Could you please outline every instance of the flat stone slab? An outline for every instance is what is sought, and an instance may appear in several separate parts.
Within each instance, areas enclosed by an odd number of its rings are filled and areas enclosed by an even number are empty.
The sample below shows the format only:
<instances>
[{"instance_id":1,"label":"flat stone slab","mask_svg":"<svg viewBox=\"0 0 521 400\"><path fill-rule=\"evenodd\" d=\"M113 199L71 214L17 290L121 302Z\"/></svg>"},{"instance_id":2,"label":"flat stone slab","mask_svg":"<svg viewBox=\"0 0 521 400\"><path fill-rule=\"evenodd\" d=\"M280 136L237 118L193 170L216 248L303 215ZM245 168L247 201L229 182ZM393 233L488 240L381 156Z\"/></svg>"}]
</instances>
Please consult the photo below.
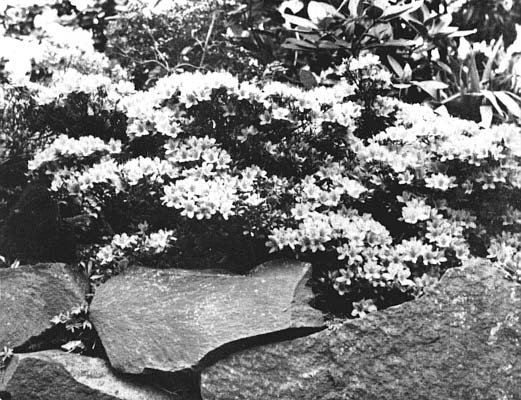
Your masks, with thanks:
<instances>
[{"instance_id":1,"label":"flat stone slab","mask_svg":"<svg viewBox=\"0 0 521 400\"><path fill-rule=\"evenodd\" d=\"M35 400L47 399L72 400L168 400L176 399L176 397L156 388L150 387L130 376L118 376L111 371L106 361L98 359L53 350L41 352L22 354L16 354L10 361L6 369L0 371L0 390L11 394L12 399Z\"/></svg>"},{"instance_id":2,"label":"flat stone slab","mask_svg":"<svg viewBox=\"0 0 521 400\"><path fill-rule=\"evenodd\" d=\"M354 320L303 338L258 347L234 354L203 371L201 379L202 399L207 400L271 399L286 400L394 400L400 399L433 400L492 399L521 400L521 286L505 279L502 272L484 261L472 261L467 267L448 270L434 291L415 301L376 313L360 320Z\"/></svg>"},{"instance_id":3,"label":"flat stone slab","mask_svg":"<svg viewBox=\"0 0 521 400\"><path fill-rule=\"evenodd\" d=\"M307 305L312 298L311 289L305 285L310 276L311 268L309 264L292 261L276 261L261 265L248 275L233 275L220 273L188 270L156 270L138 267L130 268L124 273L113 278L98 288L90 309L90 318L98 333L113 367L121 372L138 374L150 370L175 372L196 367L198 363L212 352L228 344L261 335L266 335L294 328L320 328L324 326L322 313Z\"/></svg>"},{"instance_id":4,"label":"flat stone slab","mask_svg":"<svg viewBox=\"0 0 521 400\"><path fill-rule=\"evenodd\" d=\"M88 282L80 271L64 264L38 264L30 266L25 266L17 268L0 268L0 349L5 346L13 348L19 346L32 337L42 333L51 326L50 319L60 313L68 312L73 307L83 304L88 286Z\"/></svg>"}]
</instances>

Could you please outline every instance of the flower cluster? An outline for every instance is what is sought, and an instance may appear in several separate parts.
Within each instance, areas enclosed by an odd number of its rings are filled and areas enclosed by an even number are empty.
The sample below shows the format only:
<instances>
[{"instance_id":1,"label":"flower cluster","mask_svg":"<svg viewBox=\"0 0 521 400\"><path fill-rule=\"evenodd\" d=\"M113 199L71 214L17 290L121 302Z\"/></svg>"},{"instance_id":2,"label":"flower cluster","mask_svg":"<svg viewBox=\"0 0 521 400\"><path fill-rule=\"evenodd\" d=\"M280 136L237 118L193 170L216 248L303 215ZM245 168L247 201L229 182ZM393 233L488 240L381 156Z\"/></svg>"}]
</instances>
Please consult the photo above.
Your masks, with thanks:
<instances>
[{"instance_id":1,"label":"flower cluster","mask_svg":"<svg viewBox=\"0 0 521 400\"><path fill-rule=\"evenodd\" d=\"M145 253L143 252L160 253L167 249L175 239L173 236L173 231L159 230L160 231L137 235L139 234L129 235L125 233L121 234L116 234L112 239L111 243L100 248L96 256L102 265L111 263L116 257L121 257L127 253L133 254L134 252Z\"/></svg>"},{"instance_id":2,"label":"flower cluster","mask_svg":"<svg viewBox=\"0 0 521 400\"><path fill-rule=\"evenodd\" d=\"M139 231L130 235L126 233L115 234L107 245L94 246L91 250L92 255L91 262L95 261L95 269L90 271L91 277L94 281L102 280L111 275L120 272L130 263L138 262L142 259L166 252L176 240L173 230L167 230L161 229L157 231L150 232L148 224L144 222L138 225Z\"/></svg>"},{"instance_id":3,"label":"flower cluster","mask_svg":"<svg viewBox=\"0 0 521 400\"><path fill-rule=\"evenodd\" d=\"M44 167L49 168L48 164L54 161L66 159L81 160L95 154L117 154L121 152L121 142L116 140L111 140L107 143L100 139L92 136L85 136L78 139L70 138L65 135L60 135L49 146L37 153L29 163L29 171L35 171ZM51 175L51 170L47 169L46 172Z\"/></svg>"},{"instance_id":4,"label":"flower cluster","mask_svg":"<svg viewBox=\"0 0 521 400\"><path fill-rule=\"evenodd\" d=\"M116 104L125 96L134 92L133 86L130 82L123 80L115 82L105 75L99 74L84 74L74 69L70 69L65 71L56 71L51 81L45 84L28 82L26 86L34 92L33 96L37 104L42 105L50 104L54 102L57 104L64 104L68 95L81 93L89 95L93 97L101 92L104 93L103 101L101 105L103 109L110 109L115 108Z\"/></svg>"}]
</instances>

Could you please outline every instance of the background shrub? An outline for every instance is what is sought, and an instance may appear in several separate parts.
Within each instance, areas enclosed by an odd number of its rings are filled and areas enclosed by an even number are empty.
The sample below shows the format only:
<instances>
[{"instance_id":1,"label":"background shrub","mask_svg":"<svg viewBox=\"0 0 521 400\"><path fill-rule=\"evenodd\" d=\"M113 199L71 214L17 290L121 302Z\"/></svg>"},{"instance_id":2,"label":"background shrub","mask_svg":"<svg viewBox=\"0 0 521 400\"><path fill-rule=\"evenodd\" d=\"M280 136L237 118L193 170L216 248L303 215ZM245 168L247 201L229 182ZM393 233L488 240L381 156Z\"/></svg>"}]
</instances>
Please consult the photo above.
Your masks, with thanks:
<instances>
[{"instance_id":1,"label":"background shrub","mask_svg":"<svg viewBox=\"0 0 521 400\"><path fill-rule=\"evenodd\" d=\"M258 73L257 64L252 62L248 52L239 46L235 46L227 40L227 16L233 9L234 2L221 1L201 2L188 1L168 7L166 12L143 12L144 4L139 2L129 6L126 11L111 19L107 32L108 41L107 54L116 60L131 73L134 83L138 89L149 87L159 78L180 69L187 70L215 70L226 69L250 78Z\"/></svg>"}]
</instances>

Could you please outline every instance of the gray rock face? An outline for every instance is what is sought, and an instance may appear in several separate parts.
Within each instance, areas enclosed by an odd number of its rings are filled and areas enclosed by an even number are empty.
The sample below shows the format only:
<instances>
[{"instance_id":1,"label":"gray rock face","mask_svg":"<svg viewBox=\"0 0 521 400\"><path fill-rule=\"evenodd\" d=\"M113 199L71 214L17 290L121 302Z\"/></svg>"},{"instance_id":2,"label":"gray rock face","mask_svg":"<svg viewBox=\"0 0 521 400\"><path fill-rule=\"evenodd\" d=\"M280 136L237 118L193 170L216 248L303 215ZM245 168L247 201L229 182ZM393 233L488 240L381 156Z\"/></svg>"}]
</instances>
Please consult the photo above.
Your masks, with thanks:
<instances>
[{"instance_id":1,"label":"gray rock face","mask_svg":"<svg viewBox=\"0 0 521 400\"><path fill-rule=\"evenodd\" d=\"M176 399L176 397L154 388L149 387L128 377L115 375L104 360L56 351L46 351L34 353L20 354L15 355L5 370L0 370L0 390L10 393L12 399L35 400L49 399L70 400L159 400Z\"/></svg>"},{"instance_id":2,"label":"gray rock face","mask_svg":"<svg viewBox=\"0 0 521 400\"><path fill-rule=\"evenodd\" d=\"M88 284L83 275L77 270L63 264L38 264L31 266L24 266L16 269L8 268L0 268L0 349L5 346L13 348L22 344L33 336L38 335L51 326L50 319L61 312L67 312L73 307L80 305L84 300Z\"/></svg>"},{"instance_id":3,"label":"gray rock face","mask_svg":"<svg viewBox=\"0 0 521 400\"><path fill-rule=\"evenodd\" d=\"M269 399L288 400L389 400L408 399L423 400L442 399L446 400L521 399L521 286L504 279L503 273L483 261L447 272L435 290L416 301L407 303L303 338L262 346L234 354L204 371L201 378L202 396L205 400Z\"/></svg>"},{"instance_id":4,"label":"gray rock face","mask_svg":"<svg viewBox=\"0 0 521 400\"><path fill-rule=\"evenodd\" d=\"M90 318L96 328L113 367L124 373L142 373L149 370L174 372L194 367L211 352L233 342L295 328L320 328L324 325L322 314L308 305L312 295L311 290L305 285L310 273L310 265L292 261L279 261L263 264L247 276L186 270L155 270L133 267L99 287L90 308Z\"/></svg>"}]
</instances>

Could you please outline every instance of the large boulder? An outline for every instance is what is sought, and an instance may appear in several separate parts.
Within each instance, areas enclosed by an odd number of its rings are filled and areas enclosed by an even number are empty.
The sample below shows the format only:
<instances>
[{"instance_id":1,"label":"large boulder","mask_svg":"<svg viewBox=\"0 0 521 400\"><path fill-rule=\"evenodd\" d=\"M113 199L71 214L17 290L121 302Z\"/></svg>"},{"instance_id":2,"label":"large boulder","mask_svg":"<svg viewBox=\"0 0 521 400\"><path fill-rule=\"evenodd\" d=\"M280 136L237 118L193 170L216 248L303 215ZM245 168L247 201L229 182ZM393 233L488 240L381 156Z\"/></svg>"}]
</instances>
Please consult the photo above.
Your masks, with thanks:
<instances>
[{"instance_id":1,"label":"large boulder","mask_svg":"<svg viewBox=\"0 0 521 400\"><path fill-rule=\"evenodd\" d=\"M248 275L236 275L188 270L155 270L137 267L131 268L98 288L90 309L90 317L99 334L112 366L121 372L138 374L149 370L173 372L194 368L213 352L247 339L266 335L285 332L294 337L304 333L297 328L311 328L316 331L324 325L322 314L308 305L312 297L311 290L305 285L310 273L310 264L291 261L279 261L263 264Z\"/></svg>"},{"instance_id":2,"label":"large boulder","mask_svg":"<svg viewBox=\"0 0 521 400\"><path fill-rule=\"evenodd\" d=\"M0 268L0 350L3 346L14 348L21 345L34 336L38 336L51 326L50 319L60 313L65 313L73 307L81 305L84 300L88 285L86 278L78 269L62 264L37 264L32 266L25 266L17 268Z\"/></svg>"},{"instance_id":3,"label":"large boulder","mask_svg":"<svg viewBox=\"0 0 521 400\"><path fill-rule=\"evenodd\" d=\"M16 354L9 363L6 369L0 370L0 390L10 394L12 400L39 400L43 399L76 400L170 400L179 398L159 389L149 386L135 377L115 375L104 360L66 353L55 350L42 352L22 354Z\"/></svg>"},{"instance_id":4,"label":"large boulder","mask_svg":"<svg viewBox=\"0 0 521 400\"><path fill-rule=\"evenodd\" d=\"M486 262L474 262L464 268L453 269L447 272L435 290L418 300L375 313L363 319L351 321L303 338L262 346L237 353L219 362L203 372L201 379L202 396L204 400L274 399L283 400L388 400L407 399L428 400L432 399L459 400L501 399L521 400L521 286L505 279L503 273Z\"/></svg>"}]
</instances>

